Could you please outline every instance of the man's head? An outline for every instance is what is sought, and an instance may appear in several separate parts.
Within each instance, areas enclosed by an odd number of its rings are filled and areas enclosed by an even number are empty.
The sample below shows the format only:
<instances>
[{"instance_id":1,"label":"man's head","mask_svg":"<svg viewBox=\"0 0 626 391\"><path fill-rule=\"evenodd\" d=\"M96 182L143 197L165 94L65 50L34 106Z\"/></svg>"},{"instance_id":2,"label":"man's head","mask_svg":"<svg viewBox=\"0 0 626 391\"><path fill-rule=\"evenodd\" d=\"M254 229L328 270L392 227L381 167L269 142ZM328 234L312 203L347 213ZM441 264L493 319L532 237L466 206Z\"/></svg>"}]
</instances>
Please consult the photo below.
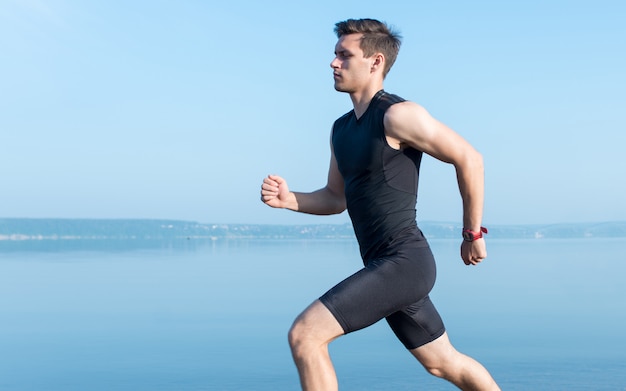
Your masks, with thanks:
<instances>
[{"instance_id":1,"label":"man's head","mask_svg":"<svg viewBox=\"0 0 626 391\"><path fill-rule=\"evenodd\" d=\"M384 23L373 19L348 19L348 20L336 23L334 30L338 38L346 35L357 34L361 35L360 47L363 52L364 57L368 58L378 53L382 53L385 59L383 73L383 77L386 76L396 59L401 45L401 39L400 35Z\"/></svg>"}]
</instances>

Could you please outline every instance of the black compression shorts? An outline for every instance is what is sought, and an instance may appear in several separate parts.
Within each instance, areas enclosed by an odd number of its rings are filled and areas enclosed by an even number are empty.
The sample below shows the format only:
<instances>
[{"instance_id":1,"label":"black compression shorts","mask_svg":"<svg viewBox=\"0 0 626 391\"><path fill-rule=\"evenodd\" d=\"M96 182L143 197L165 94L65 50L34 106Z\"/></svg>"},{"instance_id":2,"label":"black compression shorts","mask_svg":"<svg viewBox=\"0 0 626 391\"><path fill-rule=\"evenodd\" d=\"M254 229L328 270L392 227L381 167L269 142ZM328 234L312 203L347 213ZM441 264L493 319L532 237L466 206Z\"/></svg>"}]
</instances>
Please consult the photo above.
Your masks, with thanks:
<instances>
[{"instance_id":1,"label":"black compression shorts","mask_svg":"<svg viewBox=\"0 0 626 391\"><path fill-rule=\"evenodd\" d=\"M340 324L346 334L369 326L385 318L396 335L408 350L417 348L440 337L446 331L443 322L428 295L434 284L436 276L436 268L434 258L429 247L422 242L407 241L385 255L369 261L364 268L338 284L323 295L320 300L331 312Z\"/></svg>"}]
</instances>

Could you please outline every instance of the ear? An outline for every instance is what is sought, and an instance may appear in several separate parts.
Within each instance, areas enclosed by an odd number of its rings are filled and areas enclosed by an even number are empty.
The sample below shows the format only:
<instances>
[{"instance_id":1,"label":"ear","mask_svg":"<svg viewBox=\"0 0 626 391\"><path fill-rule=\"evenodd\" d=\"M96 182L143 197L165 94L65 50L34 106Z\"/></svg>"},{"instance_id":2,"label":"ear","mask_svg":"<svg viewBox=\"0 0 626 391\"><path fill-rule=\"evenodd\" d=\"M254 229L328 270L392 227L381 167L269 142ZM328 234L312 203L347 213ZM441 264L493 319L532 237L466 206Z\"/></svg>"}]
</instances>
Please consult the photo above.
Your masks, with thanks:
<instances>
[{"instance_id":1,"label":"ear","mask_svg":"<svg viewBox=\"0 0 626 391\"><path fill-rule=\"evenodd\" d=\"M385 62L385 58L383 54L381 53L377 53L372 56L373 62L372 60L371 71L372 73L377 71L378 70L382 71L384 67Z\"/></svg>"}]
</instances>

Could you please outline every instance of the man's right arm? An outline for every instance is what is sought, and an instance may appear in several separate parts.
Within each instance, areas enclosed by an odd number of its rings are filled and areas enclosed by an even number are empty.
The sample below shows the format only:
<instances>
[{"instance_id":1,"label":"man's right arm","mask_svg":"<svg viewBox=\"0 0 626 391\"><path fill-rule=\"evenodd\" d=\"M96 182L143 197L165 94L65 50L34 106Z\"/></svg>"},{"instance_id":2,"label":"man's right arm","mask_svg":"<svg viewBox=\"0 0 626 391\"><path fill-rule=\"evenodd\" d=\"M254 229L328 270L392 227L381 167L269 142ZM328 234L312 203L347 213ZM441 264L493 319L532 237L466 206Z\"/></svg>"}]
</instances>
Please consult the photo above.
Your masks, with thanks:
<instances>
[{"instance_id":1,"label":"man's right arm","mask_svg":"<svg viewBox=\"0 0 626 391\"><path fill-rule=\"evenodd\" d=\"M261 199L267 205L276 208L284 208L303 213L319 215L325 215L338 214L342 212L346 209L346 205L343 179L338 169L336 160L331 149L331 159L329 169L328 178L326 186L320 189L309 193L295 192L290 191L286 181L282 177L275 175L269 175L264 180L261 189Z\"/></svg>"}]
</instances>

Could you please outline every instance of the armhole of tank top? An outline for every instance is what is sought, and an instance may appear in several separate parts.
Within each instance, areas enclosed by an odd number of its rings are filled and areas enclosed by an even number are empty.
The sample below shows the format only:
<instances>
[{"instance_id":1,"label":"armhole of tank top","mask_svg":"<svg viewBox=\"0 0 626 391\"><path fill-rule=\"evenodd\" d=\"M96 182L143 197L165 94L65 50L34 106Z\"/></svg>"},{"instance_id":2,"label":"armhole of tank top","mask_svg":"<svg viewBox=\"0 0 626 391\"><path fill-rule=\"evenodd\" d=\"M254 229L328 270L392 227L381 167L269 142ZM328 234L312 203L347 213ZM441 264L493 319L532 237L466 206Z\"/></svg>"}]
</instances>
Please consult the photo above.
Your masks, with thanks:
<instances>
[{"instance_id":1,"label":"armhole of tank top","mask_svg":"<svg viewBox=\"0 0 626 391\"><path fill-rule=\"evenodd\" d=\"M402 149L400 148L396 149L390 145L388 140L385 126L384 121L385 123L385 117L388 109L395 104L403 101L397 101L399 102L394 102L388 105L383 114L381 120L382 136L382 140L385 148L387 148L391 151L393 151L396 153L402 153Z\"/></svg>"}]
</instances>

